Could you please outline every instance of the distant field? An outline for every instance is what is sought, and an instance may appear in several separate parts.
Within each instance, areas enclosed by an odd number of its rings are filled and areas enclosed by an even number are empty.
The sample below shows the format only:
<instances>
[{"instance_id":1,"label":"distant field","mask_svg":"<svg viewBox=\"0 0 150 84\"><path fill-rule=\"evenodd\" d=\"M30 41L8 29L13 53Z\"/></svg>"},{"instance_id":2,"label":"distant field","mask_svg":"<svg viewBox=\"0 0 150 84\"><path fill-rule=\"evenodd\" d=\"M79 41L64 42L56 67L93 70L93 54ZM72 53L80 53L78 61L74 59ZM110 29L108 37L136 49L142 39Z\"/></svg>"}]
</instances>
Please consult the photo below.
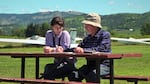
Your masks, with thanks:
<instances>
[{"instance_id":1,"label":"distant field","mask_svg":"<svg viewBox=\"0 0 150 84\"><path fill-rule=\"evenodd\" d=\"M112 52L115 53L127 53L136 52L144 54L142 58L124 58L120 60L115 60L115 75L129 75L146 76L150 76L150 45L124 45L126 46L119 45L121 46L113 44L112 48ZM9 57L3 56L1 56L0 59L0 77L20 77L20 60L18 57L17 59ZM35 48L0 48L0 52L43 52L43 48L41 47L37 48L33 47ZM34 65L35 59L33 58L28 58L26 64L27 69L26 67L27 74L26 72L26 77L30 78L34 78L35 74L34 69L35 71L35 63ZM52 62L53 62L53 58L48 58L50 59L45 58L41 58L40 65L40 72L44 72L43 71L45 64ZM86 63L84 58L77 58L79 59L77 65L77 67L79 67ZM116 81L115 79L115 84L134 84L124 81ZM102 84L108 84L108 80L102 80ZM143 82L139 82L139 84L147 84L149 83Z\"/></svg>"}]
</instances>

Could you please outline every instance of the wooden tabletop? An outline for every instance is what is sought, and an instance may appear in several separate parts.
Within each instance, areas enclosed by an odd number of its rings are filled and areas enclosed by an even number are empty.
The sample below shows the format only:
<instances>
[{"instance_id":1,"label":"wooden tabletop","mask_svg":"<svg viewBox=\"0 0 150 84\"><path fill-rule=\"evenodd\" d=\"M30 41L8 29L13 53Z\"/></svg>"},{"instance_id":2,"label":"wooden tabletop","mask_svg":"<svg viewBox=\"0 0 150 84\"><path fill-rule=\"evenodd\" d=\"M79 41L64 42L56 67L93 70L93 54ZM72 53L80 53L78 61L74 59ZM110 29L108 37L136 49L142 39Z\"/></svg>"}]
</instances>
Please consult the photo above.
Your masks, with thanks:
<instances>
[{"instance_id":1,"label":"wooden tabletop","mask_svg":"<svg viewBox=\"0 0 150 84\"><path fill-rule=\"evenodd\" d=\"M138 53L127 53L115 54L111 53L113 54L107 53L101 53L103 52L95 53L80 53L66 52L60 53L56 52L47 54L43 53L1 53L0 51L0 56L5 56L20 57L80 57L95 58L115 58L130 57L142 57L142 54Z\"/></svg>"}]
</instances>

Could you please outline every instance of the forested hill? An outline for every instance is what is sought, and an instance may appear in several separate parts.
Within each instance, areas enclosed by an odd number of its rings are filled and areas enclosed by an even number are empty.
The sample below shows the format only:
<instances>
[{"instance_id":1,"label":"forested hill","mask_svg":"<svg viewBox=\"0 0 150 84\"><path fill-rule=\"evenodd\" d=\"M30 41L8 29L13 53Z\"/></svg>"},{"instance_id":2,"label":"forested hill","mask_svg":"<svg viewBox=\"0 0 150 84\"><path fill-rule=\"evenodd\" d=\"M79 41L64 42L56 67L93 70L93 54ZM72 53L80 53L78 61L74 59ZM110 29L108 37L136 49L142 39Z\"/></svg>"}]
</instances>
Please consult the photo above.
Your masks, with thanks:
<instances>
[{"instance_id":1,"label":"forested hill","mask_svg":"<svg viewBox=\"0 0 150 84\"><path fill-rule=\"evenodd\" d=\"M142 25L146 23L150 23L150 12L148 12L141 14L127 13L117 14L109 15L105 15L104 14L103 19L102 23L103 21L103 25L107 26L108 28L119 29L132 29L141 28Z\"/></svg>"},{"instance_id":2,"label":"forested hill","mask_svg":"<svg viewBox=\"0 0 150 84\"><path fill-rule=\"evenodd\" d=\"M19 24L26 25L32 23L37 23L48 22L53 18L51 17L57 16L61 16L65 18L74 17L78 15L82 15L83 13L71 11L65 12L53 11L55 12L42 12L30 14L0 14L0 23L1 27L3 25L15 25Z\"/></svg>"},{"instance_id":3,"label":"forested hill","mask_svg":"<svg viewBox=\"0 0 150 84\"><path fill-rule=\"evenodd\" d=\"M32 23L39 23L48 22L52 19L51 18L57 15L64 17L66 22L66 26L69 28L73 27L78 28L82 27L81 21L85 18L83 17L87 14L84 13L72 11L64 12L56 11L52 11L54 12L35 13L31 14L0 14L0 28L10 27L12 28L17 25L26 25ZM145 23L150 22L150 12L145 12L147 13L140 14L126 13L116 14L106 15L102 15L102 25L107 28L118 29L131 29L141 28L141 26Z\"/></svg>"}]
</instances>

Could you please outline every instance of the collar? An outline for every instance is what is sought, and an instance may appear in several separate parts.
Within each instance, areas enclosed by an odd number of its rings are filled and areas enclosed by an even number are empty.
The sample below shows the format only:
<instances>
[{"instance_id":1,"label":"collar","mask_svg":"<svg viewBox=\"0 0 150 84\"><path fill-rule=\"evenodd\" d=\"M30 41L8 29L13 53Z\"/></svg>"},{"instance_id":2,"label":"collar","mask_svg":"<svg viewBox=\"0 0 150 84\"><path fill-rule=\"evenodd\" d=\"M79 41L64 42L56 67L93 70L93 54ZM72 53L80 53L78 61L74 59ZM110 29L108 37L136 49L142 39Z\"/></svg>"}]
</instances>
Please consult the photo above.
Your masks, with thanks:
<instances>
[{"instance_id":1,"label":"collar","mask_svg":"<svg viewBox=\"0 0 150 84\"><path fill-rule=\"evenodd\" d=\"M60 38L63 32L62 30L59 34L60 35L56 35L53 30L52 33L52 34L54 38L57 38L55 37Z\"/></svg>"},{"instance_id":2,"label":"collar","mask_svg":"<svg viewBox=\"0 0 150 84\"><path fill-rule=\"evenodd\" d=\"M94 36L89 35L87 36L94 37L99 37L102 32L102 29L98 29Z\"/></svg>"}]
</instances>

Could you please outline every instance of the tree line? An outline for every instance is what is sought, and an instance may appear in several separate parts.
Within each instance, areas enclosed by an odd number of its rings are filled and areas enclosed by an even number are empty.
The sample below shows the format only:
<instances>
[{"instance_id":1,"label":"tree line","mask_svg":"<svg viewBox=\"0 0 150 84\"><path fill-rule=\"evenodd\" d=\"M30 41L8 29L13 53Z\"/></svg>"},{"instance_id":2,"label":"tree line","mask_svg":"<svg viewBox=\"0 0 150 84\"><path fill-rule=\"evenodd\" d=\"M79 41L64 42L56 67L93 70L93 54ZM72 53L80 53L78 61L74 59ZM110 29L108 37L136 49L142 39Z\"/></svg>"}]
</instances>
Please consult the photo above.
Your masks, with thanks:
<instances>
[{"instance_id":1,"label":"tree line","mask_svg":"<svg viewBox=\"0 0 150 84\"><path fill-rule=\"evenodd\" d=\"M40 24L32 23L29 24L25 27L20 28L21 26L7 30L7 32L5 32L1 29L0 30L0 35L6 35L6 33L8 33L9 30L11 32L10 36L25 37L30 37L34 35L46 36L45 35L46 31L50 29L51 29L51 27L49 23L47 22L43 22L45 23L38 23ZM143 25L142 26L140 30L142 36L143 35L150 35L150 23L148 23L150 22L146 23ZM78 24L79 27L76 27L77 32L78 32L77 36L79 37L83 37L84 35L84 28L79 26ZM75 28L76 25L72 25L72 27L69 27L69 25L66 25L65 29L69 31L71 28ZM107 27L108 31L110 31L111 34L114 35L114 33L118 33L113 31L115 30L112 30L108 28ZM69 21L69 23L70 25L76 23L73 21Z\"/></svg>"}]
</instances>

